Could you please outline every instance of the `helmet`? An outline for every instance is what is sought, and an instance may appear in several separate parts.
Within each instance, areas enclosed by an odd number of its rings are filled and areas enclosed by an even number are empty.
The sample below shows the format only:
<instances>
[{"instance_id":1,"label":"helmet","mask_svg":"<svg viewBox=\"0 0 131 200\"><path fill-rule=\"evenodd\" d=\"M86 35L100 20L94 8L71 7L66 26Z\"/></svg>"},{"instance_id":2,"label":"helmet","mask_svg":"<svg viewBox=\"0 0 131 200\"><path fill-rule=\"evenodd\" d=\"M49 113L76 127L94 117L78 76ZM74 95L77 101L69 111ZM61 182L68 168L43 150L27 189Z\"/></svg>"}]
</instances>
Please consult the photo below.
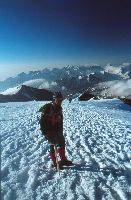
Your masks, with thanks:
<instances>
[{"instance_id":1,"label":"helmet","mask_svg":"<svg viewBox=\"0 0 131 200\"><path fill-rule=\"evenodd\" d=\"M53 95L53 99L57 99L56 98L63 100L63 97L61 92L55 92Z\"/></svg>"}]
</instances>

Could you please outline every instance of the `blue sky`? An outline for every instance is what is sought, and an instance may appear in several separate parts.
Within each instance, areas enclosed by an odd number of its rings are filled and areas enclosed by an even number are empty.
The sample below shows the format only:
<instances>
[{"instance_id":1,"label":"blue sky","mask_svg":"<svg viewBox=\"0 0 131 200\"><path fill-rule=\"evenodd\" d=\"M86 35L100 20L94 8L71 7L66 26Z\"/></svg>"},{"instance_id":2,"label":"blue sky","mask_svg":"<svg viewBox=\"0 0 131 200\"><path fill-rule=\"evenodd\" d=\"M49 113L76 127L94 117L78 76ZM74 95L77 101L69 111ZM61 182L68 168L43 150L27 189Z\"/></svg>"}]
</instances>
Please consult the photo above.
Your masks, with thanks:
<instances>
[{"instance_id":1,"label":"blue sky","mask_svg":"<svg viewBox=\"0 0 131 200\"><path fill-rule=\"evenodd\" d=\"M105 64L109 62L117 65L123 62L131 62L131 0L106 0L108 1L100 0L54 0L2 0L0 2L0 81L10 76L16 75L18 72L40 69L44 67L52 67L56 66L61 67L70 64L85 64L92 63Z\"/></svg>"}]
</instances>

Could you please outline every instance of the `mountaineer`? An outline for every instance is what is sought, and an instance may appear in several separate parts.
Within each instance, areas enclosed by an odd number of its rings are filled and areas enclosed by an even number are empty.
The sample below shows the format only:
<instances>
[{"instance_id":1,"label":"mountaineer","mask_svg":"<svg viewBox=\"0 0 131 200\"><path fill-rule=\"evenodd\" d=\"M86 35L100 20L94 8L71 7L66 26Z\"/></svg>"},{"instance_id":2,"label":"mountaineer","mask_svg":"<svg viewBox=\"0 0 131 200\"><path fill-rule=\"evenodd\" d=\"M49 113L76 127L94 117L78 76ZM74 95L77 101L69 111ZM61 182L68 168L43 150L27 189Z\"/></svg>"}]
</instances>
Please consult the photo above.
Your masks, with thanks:
<instances>
[{"instance_id":1,"label":"mountaineer","mask_svg":"<svg viewBox=\"0 0 131 200\"><path fill-rule=\"evenodd\" d=\"M48 141L49 145L49 155L52 163L52 167L56 168L57 167L54 146L55 145L57 146L57 150L60 158L59 165L62 170L62 166L64 165L68 166L73 164L72 161L70 161L66 158L65 153L65 138L63 134L63 119L62 106L61 106L63 98L61 92L55 92L53 96L53 98L52 102L48 103L41 107L39 111L41 112L40 125L42 133Z\"/></svg>"}]
</instances>

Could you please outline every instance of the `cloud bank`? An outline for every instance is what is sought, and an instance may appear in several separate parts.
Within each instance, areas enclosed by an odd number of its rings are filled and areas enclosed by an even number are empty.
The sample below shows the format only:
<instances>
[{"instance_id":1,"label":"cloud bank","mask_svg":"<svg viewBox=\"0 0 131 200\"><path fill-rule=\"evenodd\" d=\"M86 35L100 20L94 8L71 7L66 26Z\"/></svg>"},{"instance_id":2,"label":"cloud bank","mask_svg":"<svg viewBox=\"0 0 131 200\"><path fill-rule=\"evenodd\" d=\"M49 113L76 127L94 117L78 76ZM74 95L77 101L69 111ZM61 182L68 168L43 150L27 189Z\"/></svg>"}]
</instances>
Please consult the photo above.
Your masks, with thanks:
<instances>
[{"instance_id":1,"label":"cloud bank","mask_svg":"<svg viewBox=\"0 0 131 200\"><path fill-rule=\"evenodd\" d=\"M110 94L112 96L122 96L126 97L130 95L131 95L131 79L127 80L119 81L114 81L106 84L106 87L109 87L103 91L102 94L106 94L107 92L108 96Z\"/></svg>"}]
</instances>

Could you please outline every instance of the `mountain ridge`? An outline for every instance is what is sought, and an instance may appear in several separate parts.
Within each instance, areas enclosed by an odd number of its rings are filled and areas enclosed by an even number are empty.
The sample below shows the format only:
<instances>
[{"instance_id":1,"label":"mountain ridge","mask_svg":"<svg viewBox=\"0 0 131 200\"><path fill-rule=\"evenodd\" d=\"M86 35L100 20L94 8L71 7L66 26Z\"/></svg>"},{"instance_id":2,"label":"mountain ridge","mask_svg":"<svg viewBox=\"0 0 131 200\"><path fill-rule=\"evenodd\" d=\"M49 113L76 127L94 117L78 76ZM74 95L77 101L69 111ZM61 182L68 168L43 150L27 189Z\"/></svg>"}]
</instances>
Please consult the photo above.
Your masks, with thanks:
<instances>
[{"instance_id":1,"label":"mountain ridge","mask_svg":"<svg viewBox=\"0 0 131 200\"><path fill-rule=\"evenodd\" d=\"M31 87L24 85L22 85L17 92L13 94L7 95L0 94L0 103L11 102L22 102L35 100L38 101L51 101L53 96L53 93L51 91L43 89L39 89Z\"/></svg>"},{"instance_id":2,"label":"mountain ridge","mask_svg":"<svg viewBox=\"0 0 131 200\"><path fill-rule=\"evenodd\" d=\"M96 90L100 91L100 84L102 85L101 87L104 91L104 92L108 94L108 91L105 91L105 89L103 85L104 84L108 85L108 82L118 81L119 82L125 80L130 80L131 78L131 64L129 63L124 63L118 67L113 66L110 64L104 67L98 66L100 65L88 66L79 65L69 66L69 65L65 67L61 68L57 68L49 69L46 68L42 70L32 71L31 70L28 74L23 72L19 74L14 78L11 77L5 80L0 82L0 88L1 94L6 95L10 94L10 89L14 90L15 87L19 87L22 85L27 85L27 86L39 89L45 89L49 90L53 92L58 90L60 91L65 95L71 94L82 93L88 89L90 86L90 88L94 88L94 86Z\"/></svg>"}]
</instances>

